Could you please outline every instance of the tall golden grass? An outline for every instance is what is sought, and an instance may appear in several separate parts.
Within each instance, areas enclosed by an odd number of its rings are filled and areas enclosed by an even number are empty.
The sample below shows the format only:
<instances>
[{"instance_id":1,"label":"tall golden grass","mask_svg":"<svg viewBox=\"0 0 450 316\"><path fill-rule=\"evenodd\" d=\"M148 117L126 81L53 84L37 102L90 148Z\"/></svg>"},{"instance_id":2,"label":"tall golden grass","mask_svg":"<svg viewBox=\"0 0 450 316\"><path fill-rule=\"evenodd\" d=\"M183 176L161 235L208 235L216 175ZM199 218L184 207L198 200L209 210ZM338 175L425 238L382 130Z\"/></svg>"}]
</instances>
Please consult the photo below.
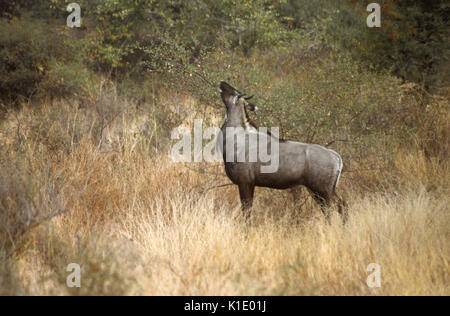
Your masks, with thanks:
<instances>
[{"instance_id":1,"label":"tall golden grass","mask_svg":"<svg viewBox=\"0 0 450 316\"><path fill-rule=\"evenodd\" d=\"M31 200L30 206L50 214L56 209L64 209L64 214L38 226L22 236L17 251L0 264L0 294L65 295L449 295L449 258L450 236L449 213L449 162L427 159L423 152L414 146L397 151L394 169L373 172L373 178L385 178L383 190L368 192L353 185L348 173L344 173L340 190L349 204L349 223L344 226L335 211L330 225L325 222L319 209L305 192L298 192L294 199L290 192L258 189L250 223L246 224L241 217L237 188L227 187L203 192L207 187L228 182L221 165L186 165L172 162L165 151L154 151L152 142L130 131L139 119L137 113L121 113L104 134L118 135L107 144L92 136L97 123L96 116L84 109L76 109L63 102L42 106L38 110L25 107L17 112L11 112L1 125L0 134L3 175L15 176L14 170L20 170L16 186L23 185ZM3 192L0 202L4 212L19 212L24 205L16 202L21 191L11 184ZM66 287L67 267L68 263L79 263L82 268L80 289ZM366 269L373 262L381 267L381 288L370 288L366 281L370 274ZM6 245L0 254L4 254L14 245Z\"/></svg>"}]
</instances>

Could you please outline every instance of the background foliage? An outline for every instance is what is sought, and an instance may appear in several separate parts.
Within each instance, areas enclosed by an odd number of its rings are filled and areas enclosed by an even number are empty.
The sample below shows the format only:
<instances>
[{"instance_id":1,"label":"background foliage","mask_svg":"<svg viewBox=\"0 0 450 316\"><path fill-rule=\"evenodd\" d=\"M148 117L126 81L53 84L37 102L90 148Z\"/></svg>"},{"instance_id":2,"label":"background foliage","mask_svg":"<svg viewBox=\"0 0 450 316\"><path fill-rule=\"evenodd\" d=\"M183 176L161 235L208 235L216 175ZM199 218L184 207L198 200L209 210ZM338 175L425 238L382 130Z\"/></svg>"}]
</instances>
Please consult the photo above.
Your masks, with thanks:
<instances>
[{"instance_id":1,"label":"background foliage","mask_svg":"<svg viewBox=\"0 0 450 316\"><path fill-rule=\"evenodd\" d=\"M119 95L141 104L154 103L161 93L187 93L213 109L222 107L216 94L217 82L225 79L249 93L256 93L263 113L255 120L267 126L279 125L284 136L325 144L340 142L347 144L371 143L375 139L386 142L392 137L407 144L418 133L430 135L419 141L428 154L445 157L448 147L445 118L434 126L419 124L421 112L437 115L446 111L446 106L430 93L438 94L446 98L448 94L448 4L444 1L435 1L430 5L423 1L382 0L382 28L366 27L366 4L360 1L294 0L227 0L223 1L201 0L182 1L178 0L110 0L78 1L82 9L82 28L69 29L66 25L68 0L34 1L2 1L3 12L0 21L0 94L3 111L22 102L29 102L34 98L64 98L74 100L82 107L90 105L102 112L102 121L108 122L107 116L98 92L113 84ZM153 116L164 122L179 123L182 117L175 118L160 108L152 108Z\"/></svg>"},{"instance_id":2,"label":"background foliage","mask_svg":"<svg viewBox=\"0 0 450 316\"><path fill-rule=\"evenodd\" d=\"M385 70L408 81L417 82L427 89L441 89L447 85L447 77L444 70L448 68L448 21L449 5L444 1L434 1L431 5L424 1L382 1L382 27L373 29L366 27L365 20L368 14L365 10L366 4L360 1L294 0L227 0L223 1L201 0L180 1L174 0L132 1L110 0L78 1L82 9L82 28L73 30L64 27L67 15L66 7L70 1L64 0L40 1L21 0L17 1L2 1L2 33L0 45L2 52L2 96L12 100L20 94L28 97L47 75L64 77L66 84L55 86L64 94L79 88L81 80L76 80L73 75L76 65L79 73L93 72L111 74L116 78L131 77L140 80L151 71L166 72L177 62L184 68L197 64L207 53L219 49L227 50L249 57L255 50L288 45L294 42L307 42L316 47L325 46L339 54L350 54L358 65L376 71ZM17 80L6 80L10 72Z\"/></svg>"}]
</instances>

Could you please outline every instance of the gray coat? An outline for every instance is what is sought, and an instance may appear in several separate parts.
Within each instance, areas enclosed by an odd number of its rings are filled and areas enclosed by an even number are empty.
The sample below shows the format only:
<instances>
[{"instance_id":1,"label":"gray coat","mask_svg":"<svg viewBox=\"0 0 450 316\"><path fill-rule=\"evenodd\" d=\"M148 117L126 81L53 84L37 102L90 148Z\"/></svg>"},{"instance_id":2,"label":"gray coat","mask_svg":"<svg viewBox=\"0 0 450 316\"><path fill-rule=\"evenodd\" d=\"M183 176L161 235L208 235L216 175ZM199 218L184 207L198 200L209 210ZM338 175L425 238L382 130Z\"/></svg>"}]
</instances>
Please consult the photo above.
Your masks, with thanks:
<instances>
[{"instance_id":1,"label":"gray coat","mask_svg":"<svg viewBox=\"0 0 450 316\"><path fill-rule=\"evenodd\" d=\"M224 160L226 174L234 184L238 185L243 209L248 217L253 200L255 186L277 189L287 189L302 185L307 187L316 201L320 204L324 213L328 218L327 207L331 201L337 201L340 214L344 215L345 202L340 199L335 192L343 169L343 162L341 156L334 151L319 145L282 140L268 132L261 132L249 119L247 110L255 110L256 107L248 102L248 98L225 82L220 82L221 97L227 109L226 119L218 139L218 144L221 149Z\"/></svg>"}]
</instances>

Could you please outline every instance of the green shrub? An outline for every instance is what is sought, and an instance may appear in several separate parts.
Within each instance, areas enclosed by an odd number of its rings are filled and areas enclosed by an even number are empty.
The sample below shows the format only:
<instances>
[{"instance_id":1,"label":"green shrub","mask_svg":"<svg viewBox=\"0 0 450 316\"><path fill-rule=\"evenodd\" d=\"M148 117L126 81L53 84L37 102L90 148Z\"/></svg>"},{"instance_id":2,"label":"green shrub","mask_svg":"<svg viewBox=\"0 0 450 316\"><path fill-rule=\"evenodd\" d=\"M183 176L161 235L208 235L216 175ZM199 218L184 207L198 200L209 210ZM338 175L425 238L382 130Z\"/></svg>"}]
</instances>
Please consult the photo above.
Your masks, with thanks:
<instances>
[{"instance_id":1,"label":"green shrub","mask_svg":"<svg viewBox=\"0 0 450 316\"><path fill-rule=\"evenodd\" d=\"M10 21L0 18L0 98L5 102L16 102L20 99L27 99L34 95L39 94L52 97L59 96L73 95L77 93L82 93L85 88L88 72L78 59L78 49L67 33L46 23L25 16L20 19L14 19Z\"/></svg>"},{"instance_id":2,"label":"green shrub","mask_svg":"<svg viewBox=\"0 0 450 316\"><path fill-rule=\"evenodd\" d=\"M331 43L337 44L340 49L351 53L354 59L373 70L387 69L394 75L408 81L416 82L426 89L436 88L438 89L448 84L448 78L439 69L448 67L448 54L442 52L448 52L446 17L448 13L448 6L442 1L436 1L432 4L422 1L381 1L382 24L380 28L369 28L366 24L366 19L369 13L365 11L368 4L347 0L341 1L341 5L331 12L326 29L327 37Z\"/></svg>"},{"instance_id":3,"label":"green shrub","mask_svg":"<svg viewBox=\"0 0 450 316\"><path fill-rule=\"evenodd\" d=\"M354 0L340 0L336 1L320 0L313 1L301 0L286 0L277 2L276 7L281 21L291 29L296 29L302 34L319 42L325 42L341 53L351 53L353 59L360 65L373 71L388 70L394 75L408 81L416 82L425 88L439 90L448 85L448 78L441 69L449 68L448 52L448 28L446 22L450 7L442 0L432 2L407 0L377 1L381 6L381 28L367 28L366 20L369 14L366 9L369 2Z\"/></svg>"}]
</instances>

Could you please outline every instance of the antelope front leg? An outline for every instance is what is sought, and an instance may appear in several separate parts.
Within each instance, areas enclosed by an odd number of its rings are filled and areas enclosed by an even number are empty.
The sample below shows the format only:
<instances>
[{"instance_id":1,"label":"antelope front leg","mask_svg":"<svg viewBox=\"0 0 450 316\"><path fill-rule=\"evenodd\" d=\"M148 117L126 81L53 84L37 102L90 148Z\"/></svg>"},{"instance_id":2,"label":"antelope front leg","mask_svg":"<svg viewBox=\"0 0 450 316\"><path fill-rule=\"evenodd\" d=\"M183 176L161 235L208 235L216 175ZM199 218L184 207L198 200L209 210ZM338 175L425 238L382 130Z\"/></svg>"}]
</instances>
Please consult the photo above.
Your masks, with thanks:
<instances>
[{"instance_id":1,"label":"antelope front leg","mask_svg":"<svg viewBox=\"0 0 450 316\"><path fill-rule=\"evenodd\" d=\"M244 214L245 219L248 220L250 216L250 210L252 206L253 202L254 190L254 185L252 184L240 184L239 186L239 190L242 207L242 210Z\"/></svg>"}]
</instances>

